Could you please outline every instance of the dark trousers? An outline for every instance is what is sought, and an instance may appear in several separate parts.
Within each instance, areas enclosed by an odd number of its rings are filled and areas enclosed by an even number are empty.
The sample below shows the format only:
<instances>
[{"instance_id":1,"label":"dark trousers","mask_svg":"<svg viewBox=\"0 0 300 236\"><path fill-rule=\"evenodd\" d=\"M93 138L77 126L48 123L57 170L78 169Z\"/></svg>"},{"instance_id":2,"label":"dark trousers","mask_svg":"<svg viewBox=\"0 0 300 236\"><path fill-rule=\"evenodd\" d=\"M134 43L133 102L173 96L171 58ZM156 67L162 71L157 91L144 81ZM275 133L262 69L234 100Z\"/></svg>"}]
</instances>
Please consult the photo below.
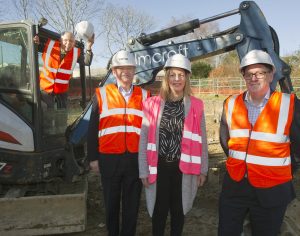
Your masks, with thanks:
<instances>
[{"instance_id":1,"label":"dark trousers","mask_svg":"<svg viewBox=\"0 0 300 236\"><path fill-rule=\"evenodd\" d=\"M257 236L278 236L280 229L287 206L287 204L283 204L270 207L262 206L257 196L256 189L252 186L251 186L246 178L239 182L227 185L226 182L233 181L227 178L231 178L226 174L224 181L219 203L219 221L218 236L240 236L243 231L243 223L247 214L249 214L251 226L252 235Z\"/></svg>"},{"instance_id":2,"label":"dark trousers","mask_svg":"<svg viewBox=\"0 0 300 236\"><path fill-rule=\"evenodd\" d=\"M152 219L152 231L154 236L163 236L165 230L166 222L169 210L170 210L171 229L170 234L172 236L179 236L182 234L184 222L184 217L182 205L182 174L179 168L179 162L166 162L159 158L158 166L157 181L157 187L156 200L153 214Z\"/></svg>"},{"instance_id":3,"label":"dark trousers","mask_svg":"<svg viewBox=\"0 0 300 236\"><path fill-rule=\"evenodd\" d=\"M109 236L135 236L138 213L142 184L139 178L138 173L137 155L134 157L131 155L124 154L106 158L99 161L101 177L103 189L106 213L106 222ZM122 207L122 218L121 233L119 227L120 204Z\"/></svg>"},{"instance_id":4,"label":"dark trousers","mask_svg":"<svg viewBox=\"0 0 300 236\"><path fill-rule=\"evenodd\" d=\"M56 109L66 109L67 107L67 103L68 93L55 94L53 93L50 94L45 92L46 91L41 90L41 99L47 106L47 108L52 108L52 110L55 106L56 103Z\"/></svg>"}]
</instances>

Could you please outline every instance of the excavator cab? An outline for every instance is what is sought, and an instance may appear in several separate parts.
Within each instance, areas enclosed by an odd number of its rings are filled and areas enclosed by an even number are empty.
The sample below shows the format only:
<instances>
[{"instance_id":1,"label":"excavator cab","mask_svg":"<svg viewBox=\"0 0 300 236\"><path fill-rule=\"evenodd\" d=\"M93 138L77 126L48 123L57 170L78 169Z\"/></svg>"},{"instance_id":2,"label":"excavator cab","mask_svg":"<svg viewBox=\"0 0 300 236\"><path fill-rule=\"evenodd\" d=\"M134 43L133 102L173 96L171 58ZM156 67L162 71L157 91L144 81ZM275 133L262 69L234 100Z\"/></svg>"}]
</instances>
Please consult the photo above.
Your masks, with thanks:
<instances>
[{"instance_id":1,"label":"excavator cab","mask_svg":"<svg viewBox=\"0 0 300 236\"><path fill-rule=\"evenodd\" d=\"M49 39L60 40L59 34L35 25L30 22L25 21L16 23L1 23L0 28L0 135L0 180L2 184L13 183L31 183L51 180L54 177L65 177L68 162L65 157L67 152L67 141L65 135L66 128L70 124L80 115L86 103L85 65L82 60L78 60L79 62L77 66L78 76L70 80L70 85L67 108L57 108L56 103L51 109L43 101L39 83L39 73L43 65L42 55L43 51L43 43ZM79 173L79 168L75 160L76 151L72 150L72 154L68 155L73 164L71 168L75 167L75 172ZM40 45L34 44L33 37L38 33L40 40ZM83 54L84 44L81 42L76 41L76 47L80 48ZM84 156L84 147L81 145L80 150L78 155Z\"/></svg>"},{"instance_id":2,"label":"excavator cab","mask_svg":"<svg viewBox=\"0 0 300 236\"><path fill-rule=\"evenodd\" d=\"M48 108L42 99L40 87L39 73L43 65L42 56L43 48L34 43L33 37L38 34L41 42L45 42L48 38L59 40L61 35L26 21L14 23L0 23L0 30L0 210L1 214L0 235L39 235L65 233L83 231L86 224L86 212L87 180L84 171L83 162L85 158L85 144L69 145L65 133L68 125L72 123L76 117L80 116L86 103L85 66L81 59L77 64L79 75L71 79L67 109L59 109L55 104L53 108ZM82 42L76 42L76 46L83 52L84 46Z\"/></svg>"}]
</instances>

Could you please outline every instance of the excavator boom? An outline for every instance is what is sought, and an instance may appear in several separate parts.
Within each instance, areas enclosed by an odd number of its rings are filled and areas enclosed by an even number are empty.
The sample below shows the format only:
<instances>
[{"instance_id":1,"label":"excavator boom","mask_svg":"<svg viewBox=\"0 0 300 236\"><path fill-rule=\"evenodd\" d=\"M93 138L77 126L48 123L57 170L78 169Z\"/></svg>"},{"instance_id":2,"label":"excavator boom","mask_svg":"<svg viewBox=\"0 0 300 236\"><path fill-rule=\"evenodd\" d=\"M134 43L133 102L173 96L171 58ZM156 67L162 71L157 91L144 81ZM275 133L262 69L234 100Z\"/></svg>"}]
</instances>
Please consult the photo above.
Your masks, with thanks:
<instances>
[{"instance_id":1,"label":"excavator boom","mask_svg":"<svg viewBox=\"0 0 300 236\"><path fill-rule=\"evenodd\" d=\"M254 1L242 1L239 8L218 15L201 20L196 19L156 32L149 34L143 34L136 38L129 39L125 49L134 54L137 64L135 84L138 85L151 84L155 79L157 74L163 67L167 59L176 53L180 53L186 56L192 61L217 55L235 50L240 59L249 51L255 49L264 50L270 54L276 67L276 72L270 88L275 89L278 83L282 91L290 94L293 90L293 88L290 77L290 67L279 57L279 42L278 37L274 29L268 25L263 13ZM240 14L240 24L224 31L213 34L204 38L175 43L156 44L162 41L187 34L191 32L202 24L218 20L236 14ZM86 111L76 123L70 127L69 134L70 142L75 144L85 142L91 105L90 103ZM115 79L110 69L105 77L101 82L100 86L110 83L114 83Z\"/></svg>"},{"instance_id":2,"label":"excavator boom","mask_svg":"<svg viewBox=\"0 0 300 236\"><path fill-rule=\"evenodd\" d=\"M216 55L231 51L236 50L240 60L249 50L258 49L266 51L270 54L276 67L276 71L275 78L270 86L274 89L279 81L282 92L290 93L293 89L290 77L290 69L288 65L279 58L279 43L277 35L274 29L268 25L263 13L254 1L245 1L240 4L239 8L225 13L201 20L195 19L148 35L144 34L136 38L132 38L128 40L127 49L135 55L137 66L136 76L137 76L136 84L140 85L153 82L157 74L162 68L168 57L177 53L181 53L188 57L191 61ZM218 20L236 14L240 14L240 24L228 30L211 35L204 38L183 42L156 46L155 44L162 41L187 34L200 27L202 24ZM107 83L111 83L115 80L109 71L106 77L102 82L100 87Z\"/></svg>"}]
</instances>

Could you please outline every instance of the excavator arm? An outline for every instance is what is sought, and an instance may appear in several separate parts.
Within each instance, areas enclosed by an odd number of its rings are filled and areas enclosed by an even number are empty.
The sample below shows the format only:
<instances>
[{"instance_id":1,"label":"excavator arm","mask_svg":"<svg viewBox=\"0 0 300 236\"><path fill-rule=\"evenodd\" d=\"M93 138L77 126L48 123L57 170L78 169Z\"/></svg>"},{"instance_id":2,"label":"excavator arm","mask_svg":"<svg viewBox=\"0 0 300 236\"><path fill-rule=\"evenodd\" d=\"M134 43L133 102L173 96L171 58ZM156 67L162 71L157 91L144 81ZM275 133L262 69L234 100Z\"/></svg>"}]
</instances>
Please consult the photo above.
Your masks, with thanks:
<instances>
[{"instance_id":1,"label":"excavator arm","mask_svg":"<svg viewBox=\"0 0 300 236\"><path fill-rule=\"evenodd\" d=\"M188 22L147 35L143 34L136 38L129 39L126 49L133 53L136 59L137 67L135 84L140 85L150 83L154 81L157 73L161 70L167 58L177 53L180 53L186 56L192 61L220 54L234 50L236 50L240 59L249 51L255 49L264 50L270 54L276 67L275 78L270 86L275 89L278 81L282 91L289 93L293 90L290 78L290 69L288 65L279 58L279 43L277 35L274 29L269 26L262 12L255 2L251 1L245 1L240 4L239 8L225 13L201 20L195 19ZM182 42L156 46L156 43L169 39L187 34L200 27L202 24L218 20L236 14L240 14L241 18L239 25L225 31L214 34L205 38ZM100 85L101 86L107 83L112 83L115 79L110 70L107 75Z\"/></svg>"},{"instance_id":2,"label":"excavator arm","mask_svg":"<svg viewBox=\"0 0 300 236\"><path fill-rule=\"evenodd\" d=\"M146 33L136 38L129 39L126 49L133 53L135 57L137 65L135 84L140 85L152 83L155 79L157 74L163 67L167 58L177 53L181 53L188 57L191 61L216 55L231 51L236 50L240 59L249 51L255 49L260 49L269 53L276 67L275 77L271 84L272 90L276 87L278 82L283 92L290 93L293 89L290 77L290 67L283 61L279 58L279 41L275 30L269 26L262 12L255 2L251 1L245 1L240 4L239 8L225 13L201 20L196 19L170 28L146 35ZM184 42L161 45L155 45L162 41L187 34L199 27L203 24L233 15L240 14L241 17L240 24L225 31L219 32L208 37ZM82 115L69 129L68 136L71 144L83 143L85 141L88 127L89 116L91 109L91 103ZM101 81L100 86L110 83L114 83L115 79L110 69L105 78Z\"/></svg>"}]
</instances>

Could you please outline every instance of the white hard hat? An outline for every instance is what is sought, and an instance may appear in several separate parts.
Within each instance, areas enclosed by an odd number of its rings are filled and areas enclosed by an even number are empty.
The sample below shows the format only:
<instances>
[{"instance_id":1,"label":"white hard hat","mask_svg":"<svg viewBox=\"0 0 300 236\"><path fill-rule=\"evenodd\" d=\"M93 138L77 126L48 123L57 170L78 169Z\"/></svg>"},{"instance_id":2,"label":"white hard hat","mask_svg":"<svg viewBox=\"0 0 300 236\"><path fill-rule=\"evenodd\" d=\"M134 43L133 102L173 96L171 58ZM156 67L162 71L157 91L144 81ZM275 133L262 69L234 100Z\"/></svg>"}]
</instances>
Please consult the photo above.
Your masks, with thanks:
<instances>
[{"instance_id":1,"label":"white hard hat","mask_svg":"<svg viewBox=\"0 0 300 236\"><path fill-rule=\"evenodd\" d=\"M260 50L253 50L251 51L250 51L242 58L240 66L240 71L242 71L244 67L255 64L267 64L272 66L273 68L274 73L275 71L275 66L270 56L267 52Z\"/></svg>"},{"instance_id":2,"label":"white hard hat","mask_svg":"<svg viewBox=\"0 0 300 236\"><path fill-rule=\"evenodd\" d=\"M181 68L187 70L190 74L191 72L191 63L189 59L183 55L181 54L176 54L168 58L165 64L164 69L171 68L169 67L174 67Z\"/></svg>"},{"instance_id":3,"label":"white hard hat","mask_svg":"<svg viewBox=\"0 0 300 236\"><path fill-rule=\"evenodd\" d=\"M136 67L135 59L133 55L129 51L123 50L119 50L113 57L111 63L111 68L123 66L132 66Z\"/></svg>"},{"instance_id":4,"label":"white hard hat","mask_svg":"<svg viewBox=\"0 0 300 236\"><path fill-rule=\"evenodd\" d=\"M75 27L76 32L80 39L86 40L86 41L93 36L94 32L94 28L93 26L90 22L86 21L80 21Z\"/></svg>"}]
</instances>

